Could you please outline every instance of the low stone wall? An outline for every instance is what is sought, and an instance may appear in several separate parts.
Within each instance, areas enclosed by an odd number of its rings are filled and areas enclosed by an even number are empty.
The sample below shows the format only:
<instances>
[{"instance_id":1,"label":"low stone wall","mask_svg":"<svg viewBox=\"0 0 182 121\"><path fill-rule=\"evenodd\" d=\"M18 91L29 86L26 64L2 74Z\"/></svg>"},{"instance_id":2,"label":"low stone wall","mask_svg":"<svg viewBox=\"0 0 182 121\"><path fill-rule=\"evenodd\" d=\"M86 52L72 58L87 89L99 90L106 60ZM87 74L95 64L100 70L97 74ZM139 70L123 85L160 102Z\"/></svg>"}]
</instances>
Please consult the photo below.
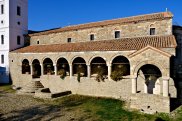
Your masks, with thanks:
<instances>
[{"instance_id":1,"label":"low stone wall","mask_svg":"<svg viewBox=\"0 0 182 121\"><path fill-rule=\"evenodd\" d=\"M81 77L81 78L80 82L78 82L76 77L72 77L70 80L70 77L66 77L63 81L59 76L48 75L44 75L46 76L43 76L41 82L45 88L49 88L52 93L54 93L66 91L70 91L74 94L88 95L92 96L111 97L116 98L129 99L129 98L131 94L131 80L129 79L124 79L120 81L116 82L114 81L104 80L104 82L97 82L93 76L93 78Z\"/></svg>"},{"instance_id":2,"label":"low stone wall","mask_svg":"<svg viewBox=\"0 0 182 121\"><path fill-rule=\"evenodd\" d=\"M141 94L132 94L131 96L130 107L136 109L138 109L143 112L148 113L152 113L150 114L160 112L170 113L170 98L168 97L164 97L159 95Z\"/></svg>"}]
</instances>

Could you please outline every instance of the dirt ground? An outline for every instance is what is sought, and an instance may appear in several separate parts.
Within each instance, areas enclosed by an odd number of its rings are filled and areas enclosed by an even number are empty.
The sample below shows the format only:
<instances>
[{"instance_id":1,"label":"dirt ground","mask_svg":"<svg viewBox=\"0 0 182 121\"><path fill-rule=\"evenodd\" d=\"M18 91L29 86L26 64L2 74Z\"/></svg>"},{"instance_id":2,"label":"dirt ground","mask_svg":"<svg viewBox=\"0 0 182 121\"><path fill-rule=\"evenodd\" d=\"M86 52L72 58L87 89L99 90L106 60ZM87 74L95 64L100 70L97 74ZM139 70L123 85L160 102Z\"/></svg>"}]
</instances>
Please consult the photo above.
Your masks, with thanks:
<instances>
[{"instance_id":1,"label":"dirt ground","mask_svg":"<svg viewBox=\"0 0 182 121\"><path fill-rule=\"evenodd\" d=\"M80 110L77 108L70 108L61 106L57 106L49 104L34 98L30 95L21 95L14 93L5 93L2 91L0 91L0 120L5 121L40 121L38 120L45 121L69 121L92 121L91 117L89 116L85 116L84 111Z\"/></svg>"}]
</instances>

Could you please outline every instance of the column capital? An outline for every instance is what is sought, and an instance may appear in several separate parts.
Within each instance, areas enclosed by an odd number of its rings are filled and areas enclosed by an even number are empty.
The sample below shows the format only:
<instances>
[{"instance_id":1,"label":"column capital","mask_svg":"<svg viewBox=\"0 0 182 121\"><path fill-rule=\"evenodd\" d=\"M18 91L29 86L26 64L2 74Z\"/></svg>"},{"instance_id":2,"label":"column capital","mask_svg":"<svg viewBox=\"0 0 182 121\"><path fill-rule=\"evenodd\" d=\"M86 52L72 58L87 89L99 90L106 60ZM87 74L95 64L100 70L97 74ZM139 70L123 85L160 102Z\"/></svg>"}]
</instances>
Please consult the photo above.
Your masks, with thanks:
<instances>
[{"instance_id":1,"label":"column capital","mask_svg":"<svg viewBox=\"0 0 182 121\"><path fill-rule=\"evenodd\" d=\"M164 76L161 78L166 81L169 81L170 77Z\"/></svg>"},{"instance_id":2,"label":"column capital","mask_svg":"<svg viewBox=\"0 0 182 121\"><path fill-rule=\"evenodd\" d=\"M107 63L107 66L112 66L112 64L108 63L110 64Z\"/></svg>"},{"instance_id":3,"label":"column capital","mask_svg":"<svg viewBox=\"0 0 182 121\"><path fill-rule=\"evenodd\" d=\"M137 75L130 75L131 80L132 79L136 79L137 77Z\"/></svg>"},{"instance_id":4,"label":"column capital","mask_svg":"<svg viewBox=\"0 0 182 121\"><path fill-rule=\"evenodd\" d=\"M53 66L54 66L58 65L54 63Z\"/></svg>"}]
</instances>

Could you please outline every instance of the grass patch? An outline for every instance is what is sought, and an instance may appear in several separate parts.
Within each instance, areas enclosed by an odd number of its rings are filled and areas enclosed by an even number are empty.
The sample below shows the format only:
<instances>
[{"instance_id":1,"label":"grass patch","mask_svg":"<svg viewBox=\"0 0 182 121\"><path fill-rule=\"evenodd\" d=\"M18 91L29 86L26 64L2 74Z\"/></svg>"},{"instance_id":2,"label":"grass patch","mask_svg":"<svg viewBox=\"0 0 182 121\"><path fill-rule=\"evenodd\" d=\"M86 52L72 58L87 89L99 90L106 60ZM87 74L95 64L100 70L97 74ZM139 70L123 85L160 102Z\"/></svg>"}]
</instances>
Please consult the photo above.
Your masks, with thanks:
<instances>
[{"instance_id":1,"label":"grass patch","mask_svg":"<svg viewBox=\"0 0 182 121\"><path fill-rule=\"evenodd\" d=\"M11 93L15 93L15 90L13 90L10 84L0 84L0 92Z\"/></svg>"},{"instance_id":2,"label":"grass patch","mask_svg":"<svg viewBox=\"0 0 182 121\"><path fill-rule=\"evenodd\" d=\"M70 111L77 110L82 111L80 115L82 115L86 117L88 116L91 117L92 120L103 121L164 121L174 121L169 115L165 114L159 114L153 115L145 114L135 111L128 111L128 110L124 108L125 102L119 100L107 98L90 97L86 96L74 95L70 95L72 96L68 96L52 101L43 101L50 105L55 106L59 106L67 108L69 112ZM179 114L182 113L182 109L181 111L180 109ZM178 117L179 120L181 120L181 117ZM178 121L176 118L175 120Z\"/></svg>"}]
</instances>

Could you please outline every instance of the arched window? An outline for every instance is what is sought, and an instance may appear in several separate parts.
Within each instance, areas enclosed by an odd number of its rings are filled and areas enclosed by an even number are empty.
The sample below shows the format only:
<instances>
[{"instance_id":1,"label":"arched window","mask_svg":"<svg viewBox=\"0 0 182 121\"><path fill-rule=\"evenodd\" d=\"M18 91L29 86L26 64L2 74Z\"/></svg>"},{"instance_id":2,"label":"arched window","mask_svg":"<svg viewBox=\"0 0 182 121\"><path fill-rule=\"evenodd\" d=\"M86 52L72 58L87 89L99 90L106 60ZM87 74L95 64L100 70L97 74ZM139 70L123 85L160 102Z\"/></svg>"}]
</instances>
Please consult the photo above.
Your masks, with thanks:
<instances>
[{"instance_id":1,"label":"arched window","mask_svg":"<svg viewBox=\"0 0 182 121\"><path fill-rule=\"evenodd\" d=\"M118 56L114 58L112 62L112 68L111 75L110 75L112 80L117 81L121 80L122 78L123 80L123 76L131 75L130 74L130 65L129 61L126 57L122 56Z\"/></svg>"},{"instance_id":2,"label":"arched window","mask_svg":"<svg viewBox=\"0 0 182 121\"><path fill-rule=\"evenodd\" d=\"M4 14L4 5L1 5L1 14Z\"/></svg>"},{"instance_id":3,"label":"arched window","mask_svg":"<svg viewBox=\"0 0 182 121\"><path fill-rule=\"evenodd\" d=\"M53 75L54 73L54 68L52 60L50 58L46 58L43 62L44 72L45 75Z\"/></svg>"},{"instance_id":4,"label":"arched window","mask_svg":"<svg viewBox=\"0 0 182 121\"><path fill-rule=\"evenodd\" d=\"M41 68L39 60L35 59L35 61L34 59L32 63L33 69L33 76L32 74L33 78L40 78L41 74Z\"/></svg>"},{"instance_id":5,"label":"arched window","mask_svg":"<svg viewBox=\"0 0 182 121\"><path fill-rule=\"evenodd\" d=\"M30 68L29 61L26 59L25 58L22 62L22 74L30 74Z\"/></svg>"},{"instance_id":6,"label":"arched window","mask_svg":"<svg viewBox=\"0 0 182 121\"><path fill-rule=\"evenodd\" d=\"M106 62L103 58L99 57L94 58L91 62L91 75L93 76L102 75L103 76L108 74L108 70L107 67Z\"/></svg>"},{"instance_id":7,"label":"arched window","mask_svg":"<svg viewBox=\"0 0 182 121\"><path fill-rule=\"evenodd\" d=\"M4 35L1 35L1 43L3 46L4 42Z\"/></svg>"},{"instance_id":8,"label":"arched window","mask_svg":"<svg viewBox=\"0 0 182 121\"><path fill-rule=\"evenodd\" d=\"M149 64L145 64L147 65L143 65L138 71L138 77L139 77L143 79L144 79L145 83L147 87L147 93L152 94L153 94L154 88L155 88L155 84L158 78L162 76L162 74L160 70L157 66Z\"/></svg>"},{"instance_id":9,"label":"arched window","mask_svg":"<svg viewBox=\"0 0 182 121\"><path fill-rule=\"evenodd\" d=\"M70 72L68 61L64 58L59 58L57 62L57 74L60 75L66 76L69 75L69 70Z\"/></svg>"},{"instance_id":10,"label":"arched window","mask_svg":"<svg viewBox=\"0 0 182 121\"><path fill-rule=\"evenodd\" d=\"M87 68L86 63L84 59L80 57L76 57L78 58L75 58L72 64L73 64L73 74L76 75L80 74L80 76L82 76L86 77L87 75Z\"/></svg>"}]
</instances>

